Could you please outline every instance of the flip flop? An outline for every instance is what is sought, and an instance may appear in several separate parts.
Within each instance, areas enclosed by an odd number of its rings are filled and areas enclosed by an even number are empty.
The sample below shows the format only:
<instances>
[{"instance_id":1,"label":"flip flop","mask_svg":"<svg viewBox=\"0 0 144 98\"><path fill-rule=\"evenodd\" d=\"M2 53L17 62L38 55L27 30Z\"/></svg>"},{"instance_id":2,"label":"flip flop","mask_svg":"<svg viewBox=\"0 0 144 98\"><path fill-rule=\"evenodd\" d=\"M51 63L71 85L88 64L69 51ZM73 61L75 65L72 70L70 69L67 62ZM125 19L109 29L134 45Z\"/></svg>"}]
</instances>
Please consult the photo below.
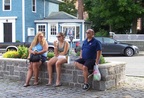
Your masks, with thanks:
<instances>
[{"instance_id":1,"label":"flip flop","mask_svg":"<svg viewBox=\"0 0 144 98\"><path fill-rule=\"evenodd\" d=\"M55 83L54 87L59 87L63 85L61 83L57 85Z\"/></svg>"},{"instance_id":2,"label":"flip flop","mask_svg":"<svg viewBox=\"0 0 144 98\"><path fill-rule=\"evenodd\" d=\"M33 84L34 86L39 85L39 82L36 82Z\"/></svg>"},{"instance_id":3,"label":"flip flop","mask_svg":"<svg viewBox=\"0 0 144 98\"><path fill-rule=\"evenodd\" d=\"M46 86L52 86L52 84L48 84L50 83L46 84Z\"/></svg>"},{"instance_id":4,"label":"flip flop","mask_svg":"<svg viewBox=\"0 0 144 98\"><path fill-rule=\"evenodd\" d=\"M23 87L27 87L31 85L28 84L24 84Z\"/></svg>"}]
</instances>

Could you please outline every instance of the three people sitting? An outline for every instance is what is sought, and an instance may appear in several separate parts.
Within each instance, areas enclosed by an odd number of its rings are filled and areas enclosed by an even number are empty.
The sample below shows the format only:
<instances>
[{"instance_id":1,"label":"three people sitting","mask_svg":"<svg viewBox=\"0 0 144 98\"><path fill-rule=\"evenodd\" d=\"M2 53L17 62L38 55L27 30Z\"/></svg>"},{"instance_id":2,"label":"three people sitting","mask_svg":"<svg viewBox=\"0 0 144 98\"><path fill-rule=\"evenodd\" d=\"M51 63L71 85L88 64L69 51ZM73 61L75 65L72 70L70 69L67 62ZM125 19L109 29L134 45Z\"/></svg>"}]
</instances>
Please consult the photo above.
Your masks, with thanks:
<instances>
[{"instance_id":1,"label":"three people sitting","mask_svg":"<svg viewBox=\"0 0 144 98\"><path fill-rule=\"evenodd\" d=\"M83 71L84 81L83 89L86 90L87 90L91 87L90 86L88 83L88 78L89 70L93 70L93 67L96 63L98 66L99 62L101 53L101 43L97 40L94 37L94 32L92 29L88 29L86 32L87 37L84 42L82 46L82 48L80 54L80 58L75 61L74 64L77 68ZM65 63L67 63L67 57L69 50L69 44L66 40L65 42L65 37L63 33L62 34L61 32L56 35L57 39L58 40L54 41L54 57L51 58L47 63L48 81L47 86L51 86L53 82L53 78L52 74L53 70L53 66L55 65L56 71L56 83L53 85L56 87L61 86L61 65ZM34 72L35 78L34 85L37 85L38 83L38 79L39 67L42 63L46 61L45 55L46 57L48 45L44 38L42 37L45 36L41 33L38 33L36 36L29 49L29 53L37 54L41 54L45 57L40 62L30 62L30 64L28 70L26 81L25 85L24 85L25 87L29 86L29 82L32 75ZM38 48L38 52L35 52L34 49L35 47Z\"/></svg>"}]
</instances>

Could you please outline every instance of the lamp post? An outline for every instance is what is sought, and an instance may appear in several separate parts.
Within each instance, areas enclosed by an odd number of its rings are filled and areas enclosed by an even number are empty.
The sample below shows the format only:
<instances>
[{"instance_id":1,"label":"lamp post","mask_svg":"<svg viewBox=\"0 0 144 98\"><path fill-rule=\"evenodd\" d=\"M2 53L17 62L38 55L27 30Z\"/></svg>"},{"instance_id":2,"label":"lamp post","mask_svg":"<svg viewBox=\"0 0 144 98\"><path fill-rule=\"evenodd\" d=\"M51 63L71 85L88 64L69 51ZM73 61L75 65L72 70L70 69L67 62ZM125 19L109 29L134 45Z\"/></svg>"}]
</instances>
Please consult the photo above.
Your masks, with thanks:
<instances>
[{"instance_id":1,"label":"lamp post","mask_svg":"<svg viewBox=\"0 0 144 98\"><path fill-rule=\"evenodd\" d=\"M72 44L74 36L72 34L70 35L69 36L71 47L69 48L72 48Z\"/></svg>"},{"instance_id":2,"label":"lamp post","mask_svg":"<svg viewBox=\"0 0 144 98\"><path fill-rule=\"evenodd\" d=\"M68 59L68 63L70 63L70 55L72 51L72 44L74 36L75 35L71 34L69 36L70 42L70 46Z\"/></svg>"}]
</instances>

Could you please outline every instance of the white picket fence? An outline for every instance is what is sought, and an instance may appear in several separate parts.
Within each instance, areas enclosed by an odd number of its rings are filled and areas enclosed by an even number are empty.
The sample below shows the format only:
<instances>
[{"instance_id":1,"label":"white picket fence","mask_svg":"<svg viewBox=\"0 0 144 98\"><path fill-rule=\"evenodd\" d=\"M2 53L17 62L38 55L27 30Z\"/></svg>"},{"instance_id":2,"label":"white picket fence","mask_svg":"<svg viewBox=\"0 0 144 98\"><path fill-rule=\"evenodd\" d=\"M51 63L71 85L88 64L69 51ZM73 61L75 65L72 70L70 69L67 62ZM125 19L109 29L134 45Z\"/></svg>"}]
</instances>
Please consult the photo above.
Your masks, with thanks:
<instances>
[{"instance_id":1,"label":"white picket fence","mask_svg":"<svg viewBox=\"0 0 144 98\"><path fill-rule=\"evenodd\" d=\"M114 34L113 37L113 39L115 39L119 41L144 41L144 34Z\"/></svg>"}]
</instances>

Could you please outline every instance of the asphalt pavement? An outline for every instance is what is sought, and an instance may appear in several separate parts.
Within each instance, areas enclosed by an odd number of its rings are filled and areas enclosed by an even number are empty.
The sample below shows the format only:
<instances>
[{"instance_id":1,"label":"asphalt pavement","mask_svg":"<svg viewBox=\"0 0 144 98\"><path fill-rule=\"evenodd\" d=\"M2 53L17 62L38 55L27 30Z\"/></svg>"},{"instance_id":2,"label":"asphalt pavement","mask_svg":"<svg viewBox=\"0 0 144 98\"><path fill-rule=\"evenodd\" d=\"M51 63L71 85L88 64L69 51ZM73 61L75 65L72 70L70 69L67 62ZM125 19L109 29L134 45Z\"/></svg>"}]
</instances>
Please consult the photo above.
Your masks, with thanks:
<instances>
[{"instance_id":1,"label":"asphalt pavement","mask_svg":"<svg viewBox=\"0 0 144 98\"><path fill-rule=\"evenodd\" d=\"M141 52L137 55L131 56L133 57L119 56L106 56L105 59L107 62L117 61L122 62L126 62L126 75L133 76L139 76L144 77L144 51L139 51Z\"/></svg>"}]
</instances>

